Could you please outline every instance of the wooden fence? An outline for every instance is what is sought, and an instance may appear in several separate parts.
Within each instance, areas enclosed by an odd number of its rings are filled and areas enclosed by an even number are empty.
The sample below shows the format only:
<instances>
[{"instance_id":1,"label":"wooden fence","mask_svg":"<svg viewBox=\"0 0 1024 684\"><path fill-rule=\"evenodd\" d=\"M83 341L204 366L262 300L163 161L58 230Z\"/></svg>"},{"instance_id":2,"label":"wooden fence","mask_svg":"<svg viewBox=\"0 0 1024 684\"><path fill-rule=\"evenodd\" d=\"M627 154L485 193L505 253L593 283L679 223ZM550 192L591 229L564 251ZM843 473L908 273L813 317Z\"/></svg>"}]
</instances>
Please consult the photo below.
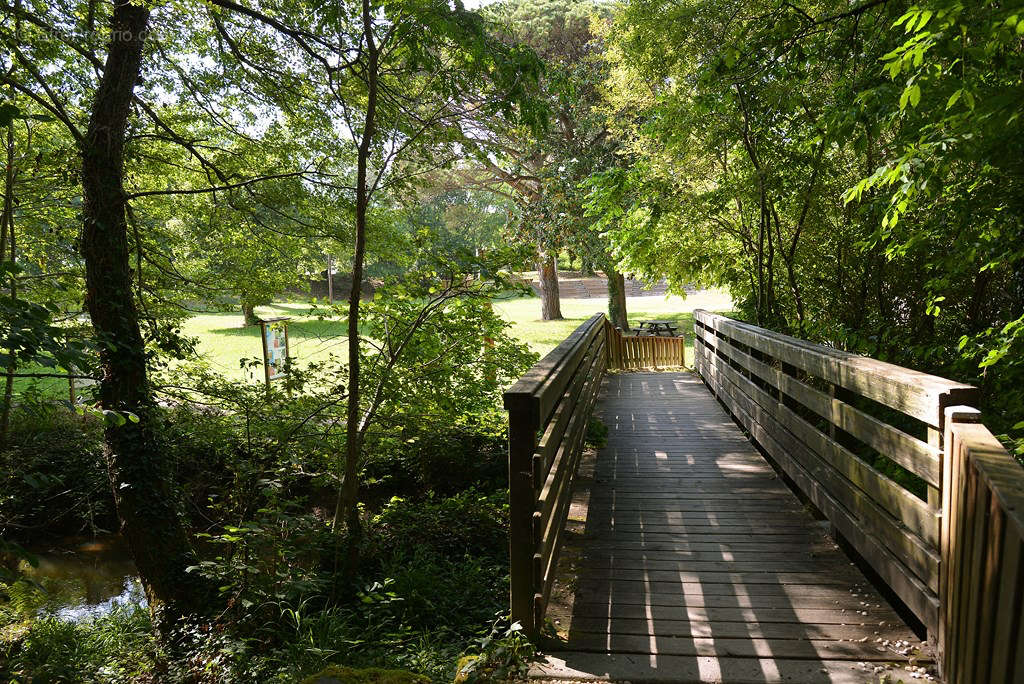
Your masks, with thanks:
<instances>
[{"instance_id":1,"label":"wooden fence","mask_svg":"<svg viewBox=\"0 0 1024 684\"><path fill-rule=\"evenodd\" d=\"M978 391L970 386L783 335L703 311L695 312L694 368L728 410L927 628L948 682L1024 681L1024 645L1021 625L1022 577L1021 552L1024 472L982 425L960 422L977 413L957 406L977 402ZM885 474L899 471L890 465L895 463L924 482L924 491L917 495L899 482ZM987 667L1017 674L1018 680L977 677Z\"/></svg>"},{"instance_id":2,"label":"wooden fence","mask_svg":"<svg viewBox=\"0 0 1024 684\"><path fill-rule=\"evenodd\" d=\"M573 332L504 394L504 405L509 414L510 557L511 615L532 639L540 633L554 577L572 493L573 482L583 448L583 441L606 369L639 368L683 365L683 338L628 338L610 325L603 314L596 314Z\"/></svg>"},{"instance_id":3,"label":"wooden fence","mask_svg":"<svg viewBox=\"0 0 1024 684\"><path fill-rule=\"evenodd\" d=\"M681 367L685 365L685 340L682 336L674 337L646 336L630 336L626 335L606 321L606 332L608 339L608 366L612 369L627 369Z\"/></svg>"}]
</instances>

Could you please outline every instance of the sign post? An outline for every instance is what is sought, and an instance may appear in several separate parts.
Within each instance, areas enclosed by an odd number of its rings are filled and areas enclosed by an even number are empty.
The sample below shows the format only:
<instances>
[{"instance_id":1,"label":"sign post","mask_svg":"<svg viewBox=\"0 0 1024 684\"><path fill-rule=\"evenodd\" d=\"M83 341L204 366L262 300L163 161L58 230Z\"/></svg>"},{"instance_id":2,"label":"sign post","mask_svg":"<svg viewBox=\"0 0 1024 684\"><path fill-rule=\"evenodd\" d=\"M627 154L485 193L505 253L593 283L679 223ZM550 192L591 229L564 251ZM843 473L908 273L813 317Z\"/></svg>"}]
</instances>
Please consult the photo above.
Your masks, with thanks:
<instances>
[{"instance_id":1,"label":"sign post","mask_svg":"<svg viewBox=\"0 0 1024 684\"><path fill-rule=\"evenodd\" d=\"M285 377L287 360L290 356L287 325L288 316L259 320L261 331L266 388L269 395L272 381Z\"/></svg>"}]
</instances>

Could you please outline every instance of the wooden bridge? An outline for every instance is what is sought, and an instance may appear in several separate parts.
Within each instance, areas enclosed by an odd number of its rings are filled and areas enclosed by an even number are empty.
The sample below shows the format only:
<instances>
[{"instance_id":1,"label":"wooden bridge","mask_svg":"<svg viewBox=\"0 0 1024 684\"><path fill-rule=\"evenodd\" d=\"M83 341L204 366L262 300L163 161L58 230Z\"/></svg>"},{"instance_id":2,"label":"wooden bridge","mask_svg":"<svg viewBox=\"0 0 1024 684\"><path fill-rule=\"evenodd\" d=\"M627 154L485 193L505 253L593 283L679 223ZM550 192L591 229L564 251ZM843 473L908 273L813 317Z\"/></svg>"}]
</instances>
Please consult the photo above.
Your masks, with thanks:
<instances>
[{"instance_id":1,"label":"wooden bridge","mask_svg":"<svg viewBox=\"0 0 1024 684\"><path fill-rule=\"evenodd\" d=\"M1024 471L980 422L974 388L698 311L695 315L694 371L639 372L634 369L682 365L682 339L624 338L599 314L584 323L505 394L510 433L511 614L547 655L532 672L539 679L686 682L860 682L938 678L951 683L1024 682ZM592 415L605 422L609 439L578 479L584 439ZM544 624L554 584L566 584L571 597L556 637ZM574 540L570 563L559 564L571 505L582 533Z\"/></svg>"}]
</instances>

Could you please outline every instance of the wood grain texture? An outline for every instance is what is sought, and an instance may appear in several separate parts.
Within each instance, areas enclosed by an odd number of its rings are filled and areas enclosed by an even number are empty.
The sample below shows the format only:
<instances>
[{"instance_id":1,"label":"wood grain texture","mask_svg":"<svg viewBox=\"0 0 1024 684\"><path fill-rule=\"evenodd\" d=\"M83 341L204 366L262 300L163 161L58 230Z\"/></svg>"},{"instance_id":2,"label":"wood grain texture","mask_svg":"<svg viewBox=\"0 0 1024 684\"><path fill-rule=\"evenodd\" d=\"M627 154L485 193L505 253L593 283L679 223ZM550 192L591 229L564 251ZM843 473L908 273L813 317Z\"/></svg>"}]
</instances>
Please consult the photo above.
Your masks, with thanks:
<instances>
[{"instance_id":1,"label":"wood grain texture","mask_svg":"<svg viewBox=\"0 0 1024 684\"><path fill-rule=\"evenodd\" d=\"M858 663L901 660L875 639L918 641L893 610L828 538L696 376L686 373L625 373L606 376L596 414L609 426L609 442L597 456L580 550L574 561L574 601L567 639L532 675L536 677L644 681L865 681L869 674Z\"/></svg>"},{"instance_id":2,"label":"wood grain texture","mask_svg":"<svg viewBox=\"0 0 1024 684\"><path fill-rule=\"evenodd\" d=\"M978 413L966 407L946 408L946 443L948 447L949 462L943 488L943 500L941 610L941 656L944 677L949 684L967 684L973 682L1016 682L1024 679L1024 659L1020 652L1024 638L1024 570L1021 563L1024 537L1024 471L980 421Z\"/></svg>"}]
</instances>

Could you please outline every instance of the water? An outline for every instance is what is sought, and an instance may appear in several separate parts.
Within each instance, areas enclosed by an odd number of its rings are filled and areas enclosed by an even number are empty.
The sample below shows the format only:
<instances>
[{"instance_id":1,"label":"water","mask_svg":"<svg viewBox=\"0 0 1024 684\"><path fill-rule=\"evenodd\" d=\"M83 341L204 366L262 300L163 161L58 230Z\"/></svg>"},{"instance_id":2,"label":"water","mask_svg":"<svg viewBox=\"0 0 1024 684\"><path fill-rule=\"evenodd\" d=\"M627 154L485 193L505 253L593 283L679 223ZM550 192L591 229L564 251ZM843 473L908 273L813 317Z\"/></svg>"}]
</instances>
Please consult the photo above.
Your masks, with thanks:
<instances>
[{"instance_id":1,"label":"water","mask_svg":"<svg viewBox=\"0 0 1024 684\"><path fill-rule=\"evenodd\" d=\"M53 616L63 620L78 622L104 616L118 607L146 607L146 599L134 565L122 538L117 535L107 535L89 539L77 538L67 539L44 550L32 549L40 562L36 568L25 568L26 574L46 591L32 593L33 611L39 616Z\"/></svg>"}]
</instances>

